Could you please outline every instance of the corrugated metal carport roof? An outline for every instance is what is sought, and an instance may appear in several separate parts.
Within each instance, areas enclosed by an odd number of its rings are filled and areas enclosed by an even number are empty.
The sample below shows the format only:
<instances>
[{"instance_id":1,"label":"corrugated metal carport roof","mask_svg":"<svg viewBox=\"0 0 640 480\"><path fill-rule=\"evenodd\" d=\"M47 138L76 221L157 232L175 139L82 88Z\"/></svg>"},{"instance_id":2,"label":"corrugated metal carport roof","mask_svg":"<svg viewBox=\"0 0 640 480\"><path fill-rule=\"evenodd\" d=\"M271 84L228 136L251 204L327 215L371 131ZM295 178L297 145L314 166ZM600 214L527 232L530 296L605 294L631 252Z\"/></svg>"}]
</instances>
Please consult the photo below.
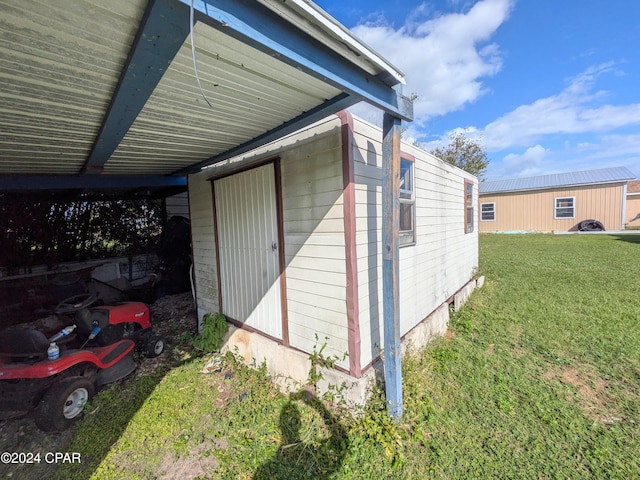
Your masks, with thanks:
<instances>
[{"instance_id":1,"label":"corrugated metal carport roof","mask_svg":"<svg viewBox=\"0 0 640 480\"><path fill-rule=\"evenodd\" d=\"M412 104L394 89L403 80L400 72L358 40L314 4L304 0L273 0L251 1L217 0L195 1L192 13L190 0L70 0L17 2L1 0L0 39L0 190L78 188L159 188L185 185L185 174L258 146L364 99L400 119L411 120ZM190 34L194 35L198 77L195 73ZM198 78L212 106L207 105L198 87ZM194 14L194 27L191 33L190 13Z\"/></svg>"}]
</instances>

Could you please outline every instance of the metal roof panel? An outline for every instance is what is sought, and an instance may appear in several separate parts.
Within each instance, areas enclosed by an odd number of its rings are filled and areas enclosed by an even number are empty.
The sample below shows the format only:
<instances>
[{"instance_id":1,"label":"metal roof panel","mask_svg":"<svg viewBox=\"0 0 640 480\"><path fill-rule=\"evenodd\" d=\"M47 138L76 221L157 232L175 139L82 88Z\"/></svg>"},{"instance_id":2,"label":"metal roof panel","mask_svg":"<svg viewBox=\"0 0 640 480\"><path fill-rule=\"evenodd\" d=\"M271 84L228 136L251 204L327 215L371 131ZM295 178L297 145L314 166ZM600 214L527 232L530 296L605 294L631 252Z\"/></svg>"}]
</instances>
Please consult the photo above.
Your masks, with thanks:
<instances>
[{"instance_id":1,"label":"metal roof panel","mask_svg":"<svg viewBox=\"0 0 640 480\"><path fill-rule=\"evenodd\" d=\"M607 183L618 183L634 179L635 175L625 167L612 167L608 168L571 172L561 173L538 176L512 179L506 179L490 181L484 181L480 183L480 194L500 193L521 191L550 189L554 188Z\"/></svg>"},{"instance_id":2,"label":"metal roof panel","mask_svg":"<svg viewBox=\"0 0 640 480\"><path fill-rule=\"evenodd\" d=\"M199 81L215 108L210 108L202 98L195 78L189 33L189 0L71 0L16 2L0 0L0 177L7 177L2 185L10 185L17 175L166 175L198 168L224 155L252 148L364 99L385 106L405 117L411 109L391 86L402 82L402 74L309 0L240 2L207 0L195 2L201 7L196 16L195 45ZM234 29L203 13L203 8L238 15Z\"/></svg>"}]
</instances>

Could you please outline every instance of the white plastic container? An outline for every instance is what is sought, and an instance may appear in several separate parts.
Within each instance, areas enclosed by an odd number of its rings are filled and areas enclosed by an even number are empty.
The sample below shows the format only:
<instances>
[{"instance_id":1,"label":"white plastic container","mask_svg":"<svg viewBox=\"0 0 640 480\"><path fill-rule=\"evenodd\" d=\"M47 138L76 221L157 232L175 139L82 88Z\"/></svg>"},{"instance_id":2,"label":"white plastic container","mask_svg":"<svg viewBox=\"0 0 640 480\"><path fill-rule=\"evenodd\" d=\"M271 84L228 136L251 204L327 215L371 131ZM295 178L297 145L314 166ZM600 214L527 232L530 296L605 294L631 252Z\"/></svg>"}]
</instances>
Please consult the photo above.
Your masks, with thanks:
<instances>
[{"instance_id":1,"label":"white plastic container","mask_svg":"<svg viewBox=\"0 0 640 480\"><path fill-rule=\"evenodd\" d=\"M52 342L49 347L47 351L49 361L50 360L55 360L60 357L59 356L60 352L59 348L55 342Z\"/></svg>"}]
</instances>

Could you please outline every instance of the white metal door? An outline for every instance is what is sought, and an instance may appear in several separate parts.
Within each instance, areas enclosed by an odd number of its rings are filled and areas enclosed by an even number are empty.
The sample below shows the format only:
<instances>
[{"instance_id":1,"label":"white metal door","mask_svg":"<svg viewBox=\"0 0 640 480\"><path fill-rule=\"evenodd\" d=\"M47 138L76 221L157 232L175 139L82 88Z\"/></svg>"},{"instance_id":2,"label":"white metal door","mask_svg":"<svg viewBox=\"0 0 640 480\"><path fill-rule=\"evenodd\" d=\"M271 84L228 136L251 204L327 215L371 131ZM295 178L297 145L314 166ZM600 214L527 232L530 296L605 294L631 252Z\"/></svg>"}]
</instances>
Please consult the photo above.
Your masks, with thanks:
<instances>
[{"instance_id":1,"label":"white metal door","mask_svg":"<svg viewBox=\"0 0 640 480\"><path fill-rule=\"evenodd\" d=\"M278 339L282 339L281 302L279 276L279 250L277 230L277 208L274 178L274 166L270 164L217 180L214 183L223 314Z\"/></svg>"}]
</instances>

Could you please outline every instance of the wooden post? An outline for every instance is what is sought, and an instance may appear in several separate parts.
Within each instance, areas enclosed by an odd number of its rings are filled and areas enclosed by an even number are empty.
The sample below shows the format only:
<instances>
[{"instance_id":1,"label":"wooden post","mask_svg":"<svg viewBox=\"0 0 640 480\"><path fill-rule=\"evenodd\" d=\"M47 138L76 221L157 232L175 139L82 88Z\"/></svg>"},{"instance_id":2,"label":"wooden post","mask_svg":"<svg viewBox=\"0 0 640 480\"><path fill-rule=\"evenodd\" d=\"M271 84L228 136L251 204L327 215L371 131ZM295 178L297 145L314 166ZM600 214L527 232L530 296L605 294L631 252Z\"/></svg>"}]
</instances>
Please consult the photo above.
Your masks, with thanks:
<instances>
[{"instance_id":1,"label":"wooden post","mask_svg":"<svg viewBox=\"0 0 640 480\"><path fill-rule=\"evenodd\" d=\"M382 157L383 172L382 177L382 252L383 294L384 350L384 362L386 401L390 416L395 419L399 419L403 412L401 354L400 339L399 298L399 245L398 241L399 221L400 134L401 120L385 112L383 122L383 134Z\"/></svg>"}]
</instances>

